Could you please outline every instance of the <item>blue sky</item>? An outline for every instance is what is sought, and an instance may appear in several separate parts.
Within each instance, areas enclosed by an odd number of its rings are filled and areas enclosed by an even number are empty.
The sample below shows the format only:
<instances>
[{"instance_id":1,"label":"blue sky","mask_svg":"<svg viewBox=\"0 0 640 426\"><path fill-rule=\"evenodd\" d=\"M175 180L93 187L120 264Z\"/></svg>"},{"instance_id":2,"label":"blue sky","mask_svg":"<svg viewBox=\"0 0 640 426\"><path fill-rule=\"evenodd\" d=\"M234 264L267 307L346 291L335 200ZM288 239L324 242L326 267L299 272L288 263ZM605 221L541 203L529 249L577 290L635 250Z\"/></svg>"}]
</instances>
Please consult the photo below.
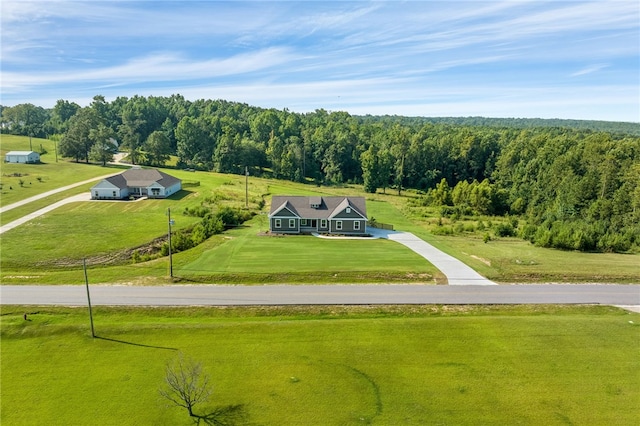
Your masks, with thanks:
<instances>
[{"instance_id":1,"label":"blue sky","mask_svg":"<svg viewBox=\"0 0 640 426\"><path fill-rule=\"evenodd\" d=\"M167 96L178 93L189 99L221 99L306 113L320 108L357 114L425 116L465 116L596 119L619 121L640 121L640 3L636 0L594 1L390 1L386 2L312 1L232 1L55 1L1 0L1 105L10 106L27 102L51 108L59 98L87 105L95 95L104 95L109 102L119 96Z\"/></svg>"}]
</instances>

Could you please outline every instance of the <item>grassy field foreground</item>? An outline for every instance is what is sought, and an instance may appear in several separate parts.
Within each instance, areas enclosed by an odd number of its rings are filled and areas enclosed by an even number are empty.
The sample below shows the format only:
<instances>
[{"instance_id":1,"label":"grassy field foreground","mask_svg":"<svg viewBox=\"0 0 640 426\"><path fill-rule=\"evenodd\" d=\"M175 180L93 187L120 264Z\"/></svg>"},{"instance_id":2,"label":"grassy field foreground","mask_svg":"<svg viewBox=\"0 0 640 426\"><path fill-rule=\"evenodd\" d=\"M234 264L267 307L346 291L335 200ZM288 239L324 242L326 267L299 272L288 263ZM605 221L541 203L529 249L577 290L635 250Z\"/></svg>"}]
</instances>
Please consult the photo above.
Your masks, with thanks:
<instances>
[{"instance_id":1,"label":"grassy field foreground","mask_svg":"<svg viewBox=\"0 0 640 426\"><path fill-rule=\"evenodd\" d=\"M637 425L637 408L640 401L640 360L638 353L640 315L606 307L423 307L227 308L151 308L147 309L101 308L94 310L97 338L90 338L87 311L83 308L4 307L1 318L2 399L1 424L6 425L48 424L161 425L193 424L184 409L167 406L157 393L163 381L165 363L181 352L203 363L215 387L211 402L196 409L197 414L218 413L209 419L211 424L288 425L427 424L603 424ZM23 312L29 312L29 321L23 319Z\"/></svg>"}]
</instances>

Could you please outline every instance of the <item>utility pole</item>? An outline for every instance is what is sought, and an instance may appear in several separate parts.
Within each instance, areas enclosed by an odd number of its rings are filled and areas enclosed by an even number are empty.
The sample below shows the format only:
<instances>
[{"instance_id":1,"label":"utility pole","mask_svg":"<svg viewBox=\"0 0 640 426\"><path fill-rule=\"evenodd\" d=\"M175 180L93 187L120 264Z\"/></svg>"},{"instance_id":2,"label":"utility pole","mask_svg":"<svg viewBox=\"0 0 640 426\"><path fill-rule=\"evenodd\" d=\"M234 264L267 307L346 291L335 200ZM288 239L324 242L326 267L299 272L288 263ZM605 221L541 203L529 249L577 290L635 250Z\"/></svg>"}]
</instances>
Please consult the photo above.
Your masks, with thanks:
<instances>
[{"instance_id":1,"label":"utility pole","mask_svg":"<svg viewBox=\"0 0 640 426\"><path fill-rule=\"evenodd\" d=\"M248 168L249 167L245 166L245 205L247 209L248 207L248 177L249 175Z\"/></svg>"},{"instance_id":2,"label":"utility pole","mask_svg":"<svg viewBox=\"0 0 640 426\"><path fill-rule=\"evenodd\" d=\"M90 319L91 331L92 338L93 338L97 337L95 335L93 319L92 314L92 308L91 304L89 288L87 271L86 266L86 258L83 258L83 266L85 281L88 303L88 307Z\"/></svg>"},{"instance_id":3,"label":"utility pole","mask_svg":"<svg viewBox=\"0 0 640 426\"><path fill-rule=\"evenodd\" d=\"M172 250L171 233L172 229L171 229L173 222L171 219L170 208L167 209L168 219L168 243L169 263L170 277L173 278L173 271L172 254Z\"/></svg>"}]
</instances>

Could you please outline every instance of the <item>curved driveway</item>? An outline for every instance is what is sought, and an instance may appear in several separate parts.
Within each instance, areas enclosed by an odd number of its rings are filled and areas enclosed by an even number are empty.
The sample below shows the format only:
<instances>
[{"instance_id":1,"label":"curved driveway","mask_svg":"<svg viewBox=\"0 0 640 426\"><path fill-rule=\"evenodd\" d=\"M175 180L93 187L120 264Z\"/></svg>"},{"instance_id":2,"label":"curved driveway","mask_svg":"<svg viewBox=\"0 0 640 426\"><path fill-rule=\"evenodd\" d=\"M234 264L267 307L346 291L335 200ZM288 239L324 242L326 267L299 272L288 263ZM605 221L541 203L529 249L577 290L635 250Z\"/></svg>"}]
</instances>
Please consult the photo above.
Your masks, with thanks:
<instances>
[{"instance_id":1,"label":"curved driveway","mask_svg":"<svg viewBox=\"0 0 640 426\"><path fill-rule=\"evenodd\" d=\"M365 285L295 286L278 285L260 286L218 286L214 285L194 286L125 286L97 285L91 286L92 304L97 305L167 306L186 305L321 305L390 304L599 304L631 306L637 310L640 305L640 289L633 285L509 285L497 286L460 261L444 253L410 233L368 229L373 236L399 242L425 258L440 270L448 279L449 286L387 285ZM86 305L87 295L84 286L55 286L1 285L0 290L0 305ZM86 200L90 194L81 194L63 200L1 227L0 234L31 219L54 209L65 203ZM2 208L0 213L49 195L105 177L100 177L45 193Z\"/></svg>"},{"instance_id":2,"label":"curved driveway","mask_svg":"<svg viewBox=\"0 0 640 426\"><path fill-rule=\"evenodd\" d=\"M45 214L63 205L74 202L87 201L91 199L91 193L83 193L70 197L69 197L26 215L18 219L1 226L0 227L0 234L4 233L37 217Z\"/></svg>"},{"instance_id":3,"label":"curved driveway","mask_svg":"<svg viewBox=\"0 0 640 426\"><path fill-rule=\"evenodd\" d=\"M28 204L32 202L67 190L72 189L76 187L112 176L117 173L112 173L110 174L93 178L62 187L39 194L2 207L0 207L0 214L18 207Z\"/></svg>"},{"instance_id":4,"label":"curved driveway","mask_svg":"<svg viewBox=\"0 0 640 426\"><path fill-rule=\"evenodd\" d=\"M85 201L90 200L90 193L82 193L62 200L45 207L6 224L0 227L0 234L6 232L31 220L36 217L43 215L61 206L72 202ZM6 206L0 207L0 214L13 209L64 191L89 183L107 178L114 175L116 173L112 173L107 175L97 177L86 180L62 187L39 194Z\"/></svg>"},{"instance_id":5,"label":"curved driveway","mask_svg":"<svg viewBox=\"0 0 640 426\"><path fill-rule=\"evenodd\" d=\"M411 233L407 232L400 232L384 230L373 228L368 228L367 231L375 237L388 239L404 245L423 257L431 263L443 273L447 278L449 285L495 285L497 284L487 279L459 260L445 253Z\"/></svg>"}]
</instances>

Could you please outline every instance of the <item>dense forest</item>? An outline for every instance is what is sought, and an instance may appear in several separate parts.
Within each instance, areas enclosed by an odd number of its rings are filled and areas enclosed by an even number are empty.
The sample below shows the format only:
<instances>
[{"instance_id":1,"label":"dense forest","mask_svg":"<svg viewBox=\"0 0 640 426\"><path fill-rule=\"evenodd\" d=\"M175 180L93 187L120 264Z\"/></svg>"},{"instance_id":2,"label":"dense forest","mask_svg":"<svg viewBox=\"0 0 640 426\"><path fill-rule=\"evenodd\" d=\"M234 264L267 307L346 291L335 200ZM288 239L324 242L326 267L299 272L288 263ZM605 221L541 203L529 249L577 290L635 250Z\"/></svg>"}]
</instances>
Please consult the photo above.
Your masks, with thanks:
<instances>
[{"instance_id":1,"label":"dense forest","mask_svg":"<svg viewBox=\"0 0 640 426\"><path fill-rule=\"evenodd\" d=\"M131 163L162 167L172 155L177 157L177 167L226 173L243 173L247 168L251 174L325 185L349 183L362 184L366 192L415 190L420 196L418 203L439 207L443 215L509 215L527 221L524 227L502 230L505 235L516 234L540 246L587 251L640 251L640 124L570 120L399 117L395 116L353 116L345 112L316 111L303 114L283 110L267 109L221 100L188 101L178 94L170 97L120 97L111 102L98 95L87 108L61 99L51 110L27 104L1 108L2 132L37 137L51 137L58 140L58 154L76 161L107 163L117 150L128 151Z\"/></svg>"}]
</instances>

